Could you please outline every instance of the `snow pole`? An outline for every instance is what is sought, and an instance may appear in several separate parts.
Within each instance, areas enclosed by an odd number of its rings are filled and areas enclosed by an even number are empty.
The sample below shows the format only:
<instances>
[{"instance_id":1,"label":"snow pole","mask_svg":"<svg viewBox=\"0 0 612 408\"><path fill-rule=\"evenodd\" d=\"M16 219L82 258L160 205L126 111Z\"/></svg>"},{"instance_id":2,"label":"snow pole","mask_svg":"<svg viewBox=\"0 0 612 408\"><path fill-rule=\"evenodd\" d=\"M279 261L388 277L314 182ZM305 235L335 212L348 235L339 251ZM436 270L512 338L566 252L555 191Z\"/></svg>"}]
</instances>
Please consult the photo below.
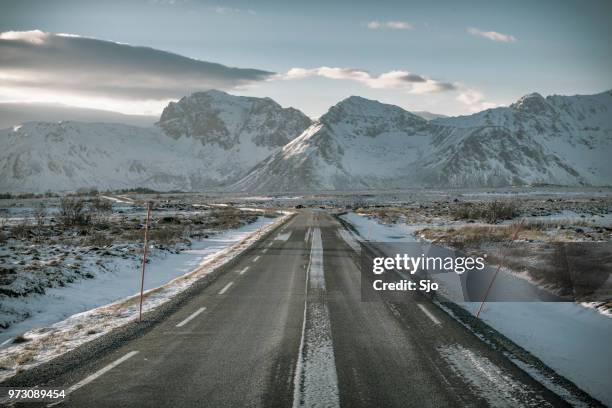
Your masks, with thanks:
<instances>
[{"instance_id":1,"label":"snow pole","mask_svg":"<svg viewBox=\"0 0 612 408\"><path fill-rule=\"evenodd\" d=\"M142 263L141 274L140 302L139 311L139 322L143 321L142 320L142 310L144 290L144 282L146 259L148 251L148 228L150 220L151 205L150 200L147 204L147 212L145 225L144 236L144 243Z\"/></svg>"},{"instance_id":2,"label":"snow pole","mask_svg":"<svg viewBox=\"0 0 612 408\"><path fill-rule=\"evenodd\" d=\"M476 314L476 318L479 318L480 315L488 296L490 291L499 272L505 260L505 254L503 254L501 261L498 266L493 277L492 278L486 291L483 299ZM511 242L515 241L521 229L525 219L521 219L514 232L511 239Z\"/></svg>"}]
</instances>

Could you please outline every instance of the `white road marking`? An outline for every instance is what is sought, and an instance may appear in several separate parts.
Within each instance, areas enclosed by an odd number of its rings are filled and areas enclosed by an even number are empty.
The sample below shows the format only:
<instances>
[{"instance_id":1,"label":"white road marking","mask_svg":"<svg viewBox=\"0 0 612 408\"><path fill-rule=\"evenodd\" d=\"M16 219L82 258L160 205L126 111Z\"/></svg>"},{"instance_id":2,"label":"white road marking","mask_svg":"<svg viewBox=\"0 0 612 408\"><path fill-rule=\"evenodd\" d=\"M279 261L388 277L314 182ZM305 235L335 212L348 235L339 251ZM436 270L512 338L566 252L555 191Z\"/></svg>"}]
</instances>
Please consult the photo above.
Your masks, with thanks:
<instances>
[{"instance_id":1,"label":"white road marking","mask_svg":"<svg viewBox=\"0 0 612 408\"><path fill-rule=\"evenodd\" d=\"M424 314L428 316L435 324L440 325L441 325L441 323L424 305L418 303L417 306L422 310Z\"/></svg>"},{"instance_id":2,"label":"white road marking","mask_svg":"<svg viewBox=\"0 0 612 408\"><path fill-rule=\"evenodd\" d=\"M68 395L82 387L90 383L109 371L127 360L135 355L139 353L139 351L131 351L122 357L116 360L112 363L104 367L98 371L89 376L66 389L65 394ZM52 406L58 403L54 403L47 406Z\"/></svg>"},{"instance_id":3,"label":"white road marking","mask_svg":"<svg viewBox=\"0 0 612 408\"><path fill-rule=\"evenodd\" d=\"M239 275L244 275L242 274L246 273L249 268L249 266L248 266L244 268L239 272Z\"/></svg>"},{"instance_id":4,"label":"white road marking","mask_svg":"<svg viewBox=\"0 0 612 408\"><path fill-rule=\"evenodd\" d=\"M183 326L196 317L204 311L206 310L206 307L202 307L185 319L176 325L176 327L181 327Z\"/></svg>"},{"instance_id":5,"label":"white road marking","mask_svg":"<svg viewBox=\"0 0 612 408\"><path fill-rule=\"evenodd\" d=\"M217 294L222 295L233 285L234 281L230 282L222 288L220 292Z\"/></svg>"},{"instance_id":6,"label":"white road marking","mask_svg":"<svg viewBox=\"0 0 612 408\"><path fill-rule=\"evenodd\" d=\"M275 240L284 241L290 240L289 239L292 233L292 231L288 231L290 232L281 233L283 234L278 234L275 238Z\"/></svg>"},{"instance_id":7,"label":"white road marking","mask_svg":"<svg viewBox=\"0 0 612 408\"><path fill-rule=\"evenodd\" d=\"M10 338L4 341L5 342L0 343L0 347L1 347L7 344L13 340L13 338Z\"/></svg>"},{"instance_id":8,"label":"white road marking","mask_svg":"<svg viewBox=\"0 0 612 408\"><path fill-rule=\"evenodd\" d=\"M323 249L320 228L313 229L310 259L307 271L303 325L299 351L294 380L294 398L293 407L310 407L314 406L339 407L339 390L333 345L331 335L331 325L328 307L324 299L325 285L323 262ZM314 296L309 297L309 291L315 291Z\"/></svg>"},{"instance_id":9,"label":"white road marking","mask_svg":"<svg viewBox=\"0 0 612 408\"><path fill-rule=\"evenodd\" d=\"M253 260L253 262L257 262L260 257L261 256L256 256Z\"/></svg>"},{"instance_id":10,"label":"white road marking","mask_svg":"<svg viewBox=\"0 0 612 408\"><path fill-rule=\"evenodd\" d=\"M262 253L266 253L268 249L266 248L265 247L262 251Z\"/></svg>"}]
</instances>

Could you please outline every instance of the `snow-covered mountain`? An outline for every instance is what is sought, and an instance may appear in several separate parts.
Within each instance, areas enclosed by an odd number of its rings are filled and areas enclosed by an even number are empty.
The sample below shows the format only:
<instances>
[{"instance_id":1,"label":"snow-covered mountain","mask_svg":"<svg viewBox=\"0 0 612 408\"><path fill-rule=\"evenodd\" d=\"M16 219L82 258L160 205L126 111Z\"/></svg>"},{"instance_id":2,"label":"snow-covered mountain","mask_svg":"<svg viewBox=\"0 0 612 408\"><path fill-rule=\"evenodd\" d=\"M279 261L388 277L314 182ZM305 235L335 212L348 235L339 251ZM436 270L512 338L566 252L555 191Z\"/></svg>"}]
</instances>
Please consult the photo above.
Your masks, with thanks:
<instances>
[{"instance_id":1,"label":"snow-covered mountain","mask_svg":"<svg viewBox=\"0 0 612 408\"><path fill-rule=\"evenodd\" d=\"M432 122L435 152L419 161L415 169L427 184L467 186L497 186L515 184L612 185L612 90L595 95L587 96L550 96L545 98L537 93L526 95L510 106L486 110L473 115L453 118L437 119Z\"/></svg>"},{"instance_id":2,"label":"snow-covered mountain","mask_svg":"<svg viewBox=\"0 0 612 408\"><path fill-rule=\"evenodd\" d=\"M612 185L612 91L592 96L552 96L545 98L537 94L527 95L511 106L487 110L470 116L438 119L429 122L398 107L356 97L351 97L334 106L305 132L261 163L232 187L238 190L297 190L387 188L419 186L464 187L503 186L521 184Z\"/></svg>"},{"instance_id":3,"label":"snow-covered mountain","mask_svg":"<svg viewBox=\"0 0 612 408\"><path fill-rule=\"evenodd\" d=\"M237 97L216 90L191 95L167 106L157 124L147 128L116 124L68 122L33 122L0 131L0 191L21 192L68 191L86 187L105 189L145 187L161 190L198 190L218 188L246 191L282 191L376 189L422 186L441 187L472 187L538 184L581 185L612 185L612 91L590 96L555 96L527 95L510 106L487 110L470 116L426 120L401 108L358 97L350 97L340 102L314 123L299 111L291 108L284 109L269 98Z\"/></svg>"},{"instance_id":4,"label":"snow-covered mountain","mask_svg":"<svg viewBox=\"0 0 612 408\"><path fill-rule=\"evenodd\" d=\"M433 113L426 111L409 111L412 113L428 121L441 118L446 118L449 116L440 114Z\"/></svg>"},{"instance_id":5,"label":"snow-covered mountain","mask_svg":"<svg viewBox=\"0 0 612 408\"><path fill-rule=\"evenodd\" d=\"M115 189L141 186L163 190L180 189L189 189L193 182L194 171L191 166L201 166L185 146L180 146L161 132L153 128L143 128L119 124L68 122L51 123L47 122L30 122L0 132L0 170L3 176L0 190L16 192L72 191L80 188L93 187L100 189Z\"/></svg>"},{"instance_id":6,"label":"snow-covered mountain","mask_svg":"<svg viewBox=\"0 0 612 408\"><path fill-rule=\"evenodd\" d=\"M0 131L0 191L24 192L61 191L92 187L107 189L146 187L158 190L200 190L230 182L242 176L257 163L298 135L311 124L310 118L292 108L285 109L270 99L233 96L219 91L209 91L194 94L168 106L163 112L156 126L146 128L117 124L68 122L32 122Z\"/></svg>"},{"instance_id":7,"label":"snow-covered mountain","mask_svg":"<svg viewBox=\"0 0 612 408\"><path fill-rule=\"evenodd\" d=\"M315 123L290 143L258 165L246 176L232 187L239 190L288 190L353 189L376 188L388 186L389 179L406 173L407 166L418 159L423 152L428 151L431 138L427 132L428 128L427 121L396 106L384 104L354 96L344 100L333 107Z\"/></svg>"}]
</instances>

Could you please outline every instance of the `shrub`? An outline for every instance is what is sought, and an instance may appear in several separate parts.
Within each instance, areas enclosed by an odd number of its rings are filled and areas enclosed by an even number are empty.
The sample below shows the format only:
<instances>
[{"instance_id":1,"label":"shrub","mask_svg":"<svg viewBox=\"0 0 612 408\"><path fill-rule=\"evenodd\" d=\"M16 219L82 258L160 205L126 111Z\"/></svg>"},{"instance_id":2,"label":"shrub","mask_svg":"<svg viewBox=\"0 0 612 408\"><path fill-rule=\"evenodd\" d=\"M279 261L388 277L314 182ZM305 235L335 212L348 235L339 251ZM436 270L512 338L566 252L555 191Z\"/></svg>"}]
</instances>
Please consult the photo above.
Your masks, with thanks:
<instances>
[{"instance_id":1,"label":"shrub","mask_svg":"<svg viewBox=\"0 0 612 408\"><path fill-rule=\"evenodd\" d=\"M508 220L513 218L518 215L518 210L515 204L511 202L502 202L494 201L487 204L485 211L484 218L486 222L490 223L494 223L500 220Z\"/></svg>"},{"instance_id":2,"label":"shrub","mask_svg":"<svg viewBox=\"0 0 612 408\"><path fill-rule=\"evenodd\" d=\"M27 224L25 220L20 223L12 227L12 234L15 238L20 239L25 239L29 238L32 233L32 227Z\"/></svg>"},{"instance_id":3,"label":"shrub","mask_svg":"<svg viewBox=\"0 0 612 408\"><path fill-rule=\"evenodd\" d=\"M95 197L89 201L90 205L90 207L98 212L107 213L112 212L112 204L113 203L108 200L102 199L98 197Z\"/></svg>"},{"instance_id":4,"label":"shrub","mask_svg":"<svg viewBox=\"0 0 612 408\"><path fill-rule=\"evenodd\" d=\"M40 227L44 226L46 218L47 212L43 202L41 202L34 208L33 213L34 219L37 226Z\"/></svg>"},{"instance_id":5,"label":"shrub","mask_svg":"<svg viewBox=\"0 0 612 408\"><path fill-rule=\"evenodd\" d=\"M61 223L66 226L84 226L91 223L91 214L89 210L86 206L86 202L82 199L69 197L65 197L60 200L60 212L58 217Z\"/></svg>"},{"instance_id":6,"label":"shrub","mask_svg":"<svg viewBox=\"0 0 612 408\"><path fill-rule=\"evenodd\" d=\"M166 226L149 230L149 239L160 244L165 245L171 245L176 243L182 241L185 233L185 226L172 226Z\"/></svg>"},{"instance_id":7,"label":"shrub","mask_svg":"<svg viewBox=\"0 0 612 408\"><path fill-rule=\"evenodd\" d=\"M12 344L21 344L30 341L30 339L26 338L23 334L21 335L16 336L12 342Z\"/></svg>"}]
</instances>

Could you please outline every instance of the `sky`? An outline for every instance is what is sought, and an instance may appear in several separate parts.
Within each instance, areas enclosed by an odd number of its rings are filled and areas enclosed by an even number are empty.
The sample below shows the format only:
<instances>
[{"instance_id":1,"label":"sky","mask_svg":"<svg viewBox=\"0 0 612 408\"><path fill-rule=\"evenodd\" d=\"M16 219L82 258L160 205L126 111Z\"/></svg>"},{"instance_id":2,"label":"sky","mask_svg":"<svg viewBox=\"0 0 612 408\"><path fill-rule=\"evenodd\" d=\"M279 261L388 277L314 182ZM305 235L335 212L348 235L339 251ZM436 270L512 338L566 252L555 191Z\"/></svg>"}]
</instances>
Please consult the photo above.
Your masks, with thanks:
<instances>
[{"instance_id":1,"label":"sky","mask_svg":"<svg viewBox=\"0 0 612 408\"><path fill-rule=\"evenodd\" d=\"M53 0L1 0L0 7L0 102L42 102L111 110L131 114L159 114L167 103L194 92L214 88L238 95L270 97L282 105L295 107L312 117L318 117L343 98L354 95L395 104L412 111L425 111L450 115L466 114L511 103L527 93L556 94L592 94L612 89L612 2L608 1L413 1L307 1L271 0L249 1L156 0L115 1Z\"/></svg>"}]
</instances>

